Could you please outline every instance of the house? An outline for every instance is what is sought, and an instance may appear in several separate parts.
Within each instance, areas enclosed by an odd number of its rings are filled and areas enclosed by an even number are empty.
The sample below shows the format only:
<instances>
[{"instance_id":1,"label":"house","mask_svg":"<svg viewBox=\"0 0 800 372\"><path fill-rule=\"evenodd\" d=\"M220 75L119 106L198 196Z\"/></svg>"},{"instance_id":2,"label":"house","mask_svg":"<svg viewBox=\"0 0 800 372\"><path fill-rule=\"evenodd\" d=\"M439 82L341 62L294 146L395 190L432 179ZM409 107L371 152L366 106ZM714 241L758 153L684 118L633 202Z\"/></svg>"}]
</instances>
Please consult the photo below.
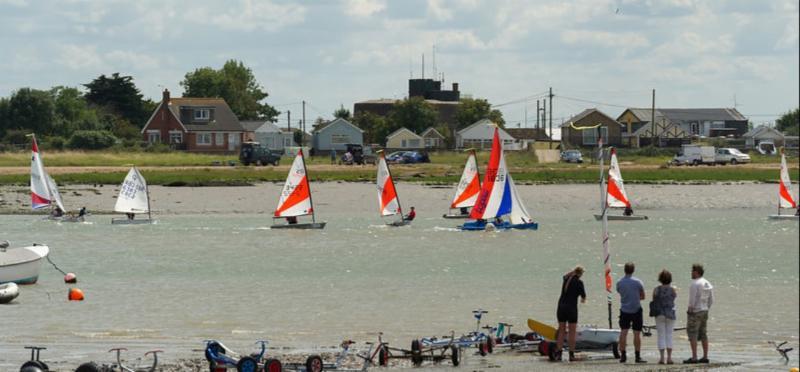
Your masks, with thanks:
<instances>
[{"instance_id":1,"label":"house","mask_svg":"<svg viewBox=\"0 0 800 372\"><path fill-rule=\"evenodd\" d=\"M749 131L742 136L745 140L745 147L748 149L752 149L757 148L760 142L765 141L771 141L777 149L785 145L785 135L776 129L763 125Z\"/></svg>"},{"instance_id":2,"label":"house","mask_svg":"<svg viewBox=\"0 0 800 372\"><path fill-rule=\"evenodd\" d=\"M626 126L625 137L630 146L636 147L650 144L654 139L658 141L659 146L676 146L690 141L692 137L715 137L724 136L741 137L748 129L748 120L734 108L702 108L698 109L672 108L662 108L654 110L645 108L628 108L616 119ZM649 128L642 129L645 125ZM654 119L655 123L649 123Z\"/></svg>"},{"instance_id":3,"label":"house","mask_svg":"<svg viewBox=\"0 0 800 372\"><path fill-rule=\"evenodd\" d=\"M346 144L354 144L363 145L363 130L346 120L341 118L338 118L332 121L318 125L312 130L312 147L316 154L322 153L326 154L332 149L343 152L346 148Z\"/></svg>"},{"instance_id":4,"label":"house","mask_svg":"<svg viewBox=\"0 0 800 372\"><path fill-rule=\"evenodd\" d=\"M176 148L194 152L212 152L223 153L238 152L245 132L237 117L222 98L171 98L169 90L164 89L162 99L142 129L143 139L150 143L166 143Z\"/></svg>"},{"instance_id":5,"label":"house","mask_svg":"<svg viewBox=\"0 0 800 372\"><path fill-rule=\"evenodd\" d=\"M535 142L541 142L547 143L551 140L544 128L505 128L504 130L509 134L516 139L519 144L520 149L525 150L533 148Z\"/></svg>"},{"instance_id":6,"label":"house","mask_svg":"<svg viewBox=\"0 0 800 372\"><path fill-rule=\"evenodd\" d=\"M424 142L423 137L404 127L403 127L393 132L386 137L386 149L409 150L424 149Z\"/></svg>"},{"instance_id":7,"label":"house","mask_svg":"<svg viewBox=\"0 0 800 372\"><path fill-rule=\"evenodd\" d=\"M264 120L259 121L242 121L241 124L245 131L245 140L258 142L271 150L282 151L286 147L292 147L298 145L294 142L293 133L285 131L285 128L280 128L277 124Z\"/></svg>"},{"instance_id":8,"label":"house","mask_svg":"<svg viewBox=\"0 0 800 372\"><path fill-rule=\"evenodd\" d=\"M430 127L423 131L421 135L424 141L424 148L430 150L445 149L446 145L445 138L439 131L432 127Z\"/></svg>"},{"instance_id":9,"label":"house","mask_svg":"<svg viewBox=\"0 0 800 372\"><path fill-rule=\"evenodd\" d=\"M456 134L456 146L460 149L470 148L490 150L493 144L494 129L498 126L487 119L482 119L465 128L459 130ZM501 127L499 130L499 136L503 143L504 150L519 150L519 145L514 137L513 137Z\"/></svg>"},{"instance_id":10,"label":"house","mask_svg":"<svg viewBox=\"0 0 800 372\"><path fill-rule=\"evenodd\" d=\"M615 120L596 108L585 109L585 110L569 119L561 125L561 140L571 145L584 147L589 146L596 146L598 141L598 134L602 135L605 145L619 146L623 143L622 140L623 124ZM591 127L599 124L599 129L576 129L576 127Z\"/></svg>"}]
</instances>

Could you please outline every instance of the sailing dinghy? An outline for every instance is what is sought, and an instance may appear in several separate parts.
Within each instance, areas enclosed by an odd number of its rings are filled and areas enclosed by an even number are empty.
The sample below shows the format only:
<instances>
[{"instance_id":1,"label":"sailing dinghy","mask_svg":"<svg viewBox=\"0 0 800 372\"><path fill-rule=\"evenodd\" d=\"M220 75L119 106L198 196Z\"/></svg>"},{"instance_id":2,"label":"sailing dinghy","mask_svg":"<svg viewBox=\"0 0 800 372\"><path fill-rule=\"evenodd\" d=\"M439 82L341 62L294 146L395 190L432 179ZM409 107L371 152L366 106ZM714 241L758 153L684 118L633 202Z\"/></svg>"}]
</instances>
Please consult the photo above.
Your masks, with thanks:
<instances>
[{"instance_id":1,"label":"sailing dinghy","mask_svg":"<svg viewBox=\"0 0 800 372\"><path fill-rule=\"evenodd\" d=\"M9 248L9 244L6 240L5 242L0 243L0 284L12 282L18 284L33 284L37 282L39 275L42 261L49 255L49 246L35 244L31 246L14 248Z\"/></svg>"},{"instance_id":2,"label":"sailing dinghy","mask_svg":"<svg viewBox=\"0 0 800 372\"><path fill-rule=\"evenodd\" d=\"M469 218L469 213L468 209L474 206L481 189L480 176L476 159L475 150L471 149L464 168L459 184L457 185L456 192L450 207L450 213L443 215L443 218L457 219L458 218Z\"/></svg>"},{"instance_id":3,"label":"sailing dinghy","mask_svg":"<svg viewBox=\"0 0 800 372\"><path fill-rule=\"evenodd\" d=\"M538 225L530 216L520 198L512 178L508 171L504 157L502 145L499 136L499 130L495 128L491 153L483 183L475 204L469 216L470 220L457 227L462 230L515 229L525 229L534 230L538 229ZM507 216L506 221L501 218Z\"/></svg>"},{"instance_id":4,"label":"sailing dinghy","mask_svg":"<svg viewBox=\"0 0 800 372\"><path fill-rule=\"evenodd\" d=\"M381 151L379 157L377 168L377 174L376 183L378 191L378 199L381 217L397 216L398 218L385 224L389 226L404 226L410 224L411 221L405 220L403 217L402 210L396 188L385 158L385 154Z\"/></svg>"},{"instance_id":5,"label":"sailing dinghy","mask_svg":"<svg viewBox=\"0 0 800 372\"><path fill-rule=\"evenodd\" d=\"M55 180L46 172L36 140L35 135L31 134L32 140L31 175L30 186L31 184L32 209L36 210L51 207L51 212L46 219L67 222L82 222L84 217L78 216L66 215L66 208L65 208ZM57 216L54 212L56 208L62 212Z\"/></svg>"},{"instance_id":6,"label":"sailing dinghy","mask_svg":"<svg viewBox=\"0 0 800 372\"><path fill-rule=\"evenodd\" d=\"M781 149L781 162L778 199L778 214L768 216L769 219L777 219L800 220L800 216L797 214L781 214L781 209L789 209L794 210L799 214L797 200L794 196L791 189L791 181L785 155L783 149Z\"/></svg>"},{"instance_id":7,"label":"sailing dinghy","mask_svg":"<svg viewBox=\"0 0 800 372\"><path fill-rule=\"evenodd\" d=\"M120 189L114 209L115 212L128 214L128 218L112 218L112 224L148 224L153 223L151 215L148 186L144 178L135 166L130 169L120 188ZM135 219L135 215L147 213L147 218L141 219Z\"/></svg>"},{"instance_id":8,"label":"sailing dinghy","mask_svg":"<svg viewBox=\"0 0 800 372\"><path fill-rule=\"evenodd\" d=\"M323 229L327 222L316 222L315 216L309 183L302 148L298 152L290 169L276 209L274 212L273 220L281 218L285 218L289 221L293 221L295 223L279 224L273 224L270 229ZM309 215L313 218L311 223L297 223L296 217Z\"/></svg>"},{"instance_id":9,"label":"sailing dinghy","mask_svg":"<svg viewBox=\"0 0 800 372\"><path fill-rule=\"evenodd\" d=\"M630 201L624 189L624 185L619 166L616 153L616 149L612 147L610 150L610 165L608 173L608 180L604 199L607 207L614 208L619 208L623 209L631 207ZM612 215L606 215L608 220L646 220L649 218L644 215ZM602 220L602 214L595 214L594 216L597 221ZM606 207L601 204L601 210L609 211ZM601 201L603 198L603 194L601 190ZM602 175L602 167L601 172Z\"/></svg>"}]
</instances>

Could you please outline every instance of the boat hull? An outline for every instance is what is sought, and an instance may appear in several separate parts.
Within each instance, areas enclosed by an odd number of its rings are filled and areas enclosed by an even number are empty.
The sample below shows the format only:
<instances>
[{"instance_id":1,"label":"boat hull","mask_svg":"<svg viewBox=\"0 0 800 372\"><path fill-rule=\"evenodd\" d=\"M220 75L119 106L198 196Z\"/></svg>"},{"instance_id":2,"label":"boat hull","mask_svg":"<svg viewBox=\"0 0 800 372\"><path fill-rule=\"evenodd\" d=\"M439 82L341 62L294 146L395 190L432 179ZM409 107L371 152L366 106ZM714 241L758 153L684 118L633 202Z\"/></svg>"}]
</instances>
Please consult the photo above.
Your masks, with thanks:
<instances>
[{"instance_id":1,"label":"boat hull","mask_svg":"<svg viewBox=\"0 0 800 372\"><path fill-rule=\"evenodd\" d=\"M648 220L648 217L643 215L634 215L630 216L618 215L608 215L607 218L610 221L627 221L644 220ZM602 220L602 215L596 214L594 216L597 221Z\"/></svg>"},{"instance_id":2,"label":"boat hull","mask_svg":"<svg viewBox=\"0 0 800 372\"><path fill-rule=\"evenodd\" d=\"M775 220L795 220L800 221L800 216L786 214L788 215L770 215L769 214L768 219Z\"/></svg>"},{"instance_id":3,"label":"boat hull","mask_svg":"<svg viewBox=\"0 0 800 372\"><path fill-rule=\"evenodd\" d=\"M324 229L326 225L326 222L320 222L318 223L309 223L287 224L273 225L269 228L274 229Z\"/></svg>"},{"instance_id":4,"label":"boat hull","mask_svg":"<svg viewBox=\"0 0 800 372\"><path fill-rule=\"evenodd\" d=\"M130 220L126 218L112 218L112 219L111 223L115 225L132 225L147 224L151 224L155 221L151 219L138 219Z\"/></svg>"},{"instance_id":5,"label":"boat hull","mask_svg":"<svg viewBox=\"0 0 800 372\"><path fill-rule=\"evenodd\" d=\"M580 350L602 350L607 349L617 343L619 339L620 330L616 329L609 329L586 326L578 326L576 330L576 348ZM545 338L551 341L556 341L557 333L556 328L532 319L528 319L528 325L530 329Z\"/></svg>"},{"instance_id":6,"label":"boat hull","mask_svg":"<svg viewBox=\"0 0 800 372\"><path fill-rule=\"evenodd\" d=\"M480 231L503 230L515 229L522 230L538 230L538 223L534 222L527 223L521 224L512 224L508 222L504 222L500 224L487 223L476 221L471 222L467 222L457 227L458 229L466 231Z\"/></svg>"},{"instance_id":7,"label":"boat hull","mask_svg":"<svg viewBox=\"0 0 800 372\"><path fill-rule=\"evenodd\" d=\"M446 219L467 219L469 216L469 214L444 214L442 217Z\"/></svg>"},{"instance_id":8,"label":"boat hull","mask_svg":"<svg viewBox=\"0 0 800 372\"><path fill-rule=\"evenodd\" d=\"M42 261L49 253L49 247L42 245L33 245L35 246L9 249L0 252L0 284L11 282L18 284L33 284L37 282L39 275Z\"/></svg>"},{"instance_id":9,"label":"boat hull","mask_svg":"<svg viewBox=\"0 0 800 372\"><path fill-rule=\"evenodd\" d=\"M5 304L10 302L16 298L19 294L19 289L16 283L11 282L9 283L0 284L0 304Z\"/></svg>"},{"instance_id":10,"label":"boat hull","mask_svg":"<svg viewBox=\"0 0 800 372\"><path fill-rule=\"evenodd\" d=\"M395 221L387 223L386 224L387 226L398 227L409 225L411 224L411 221L405 220L401 220L403 221Z\"/></svg>"}]
</instances>

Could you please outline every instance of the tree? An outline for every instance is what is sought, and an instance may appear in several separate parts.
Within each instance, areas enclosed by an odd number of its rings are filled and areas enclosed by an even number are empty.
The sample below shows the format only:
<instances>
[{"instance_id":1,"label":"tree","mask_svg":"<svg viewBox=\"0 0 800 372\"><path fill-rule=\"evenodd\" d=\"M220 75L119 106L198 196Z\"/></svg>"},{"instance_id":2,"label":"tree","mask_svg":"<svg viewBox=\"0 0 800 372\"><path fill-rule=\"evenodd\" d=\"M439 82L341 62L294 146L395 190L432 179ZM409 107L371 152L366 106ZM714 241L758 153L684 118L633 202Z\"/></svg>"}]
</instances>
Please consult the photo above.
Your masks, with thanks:
<instances>
[{"instance_id":1,"label":"tree","mask_svg":"<svg viewBox=\"0 0 800 372\"><path fill-rule=\"evenodd\" d=\"M4 133L9 130L13 129L24 130L42 135L51 132L54 119L54 104L52 96L49 92L27 88L22 88L12 94L7 103L7 107L3 109L4 113L0 120L0 127Z\"/></svg>"},{"instance_id":2,"label":"tree","mask_svg":"<svg viewBox=\"0 0 800 372\"><path fill-rule=\"evenodd\" d=\"M429 127L435 127L438 119L438 114L436 110L421 97L413 97L400 101L396 101L394 106L390 111L388 115L388 132L380 138L381 142L385 140L385 136L398 129L404 127L416 133L420 133Z\"/></svg>"},{"instance_id":3,"label":"tree","mask_svg":"<svg viewBox=\"0 0 800 372\"><path fill-rule=\"evenodd\" d=\"M776 120L776 128L781 131L787 135L798 136L800 132L800 108L797 108L786 113Z\"/></svg>"},{"instance_id":4,"label":"tree","mask_svg":"<svg viewBox=\"0 0 800 372\"><path fill-rule=\"evenodd\" d=\"M96 110L90 107L84 95L76 88L58 86L50 90L54 103L54 110L53 135L67 137L77 130L93 130L104 129L101 124Z\"/></svg>"},{"instance_id":5,"label":"tree","mask_svg":"<svg viewBox=\"0 0 800 372\"><path fill-rule=\"evenodd\" d=\"M184 80L180 83L184 88L183 97L218 97L224 99L240 120L253 120L262 119L275 122L280 113L274 107L262 102L269 94L261 88L251 70L245 66L242 62L234 60L228 60L219 71L209 67L200 68L186 74Z\"/></svg>"},{"instance_id":6,"label":"tree","mask_svg":"<svg viewBox=\"0 0 800 372\"><path fill-rule=\"evenodd\" d=\"M363 136L363 142L368 144L377 143L383 143L385 140L385 135L389 133L386 120L384 117L368 112L360 112L352 118L354 126L355 125L364 131ZM383 137L380 137L380 133L384 133Z\"/></svg>"},{"instance_id":7,"label":"tree","mask_svg":"<svg viewBox=\"0 0 800 372\"><path fill-rule=\"evenodd\" d=\"M496 109L491 109L491 104L485 99L479 99L465 98L460 100L460 103L456 111L455 117L458 125L456 129L462 129L482 119L488 119L502 128L505 124L505 122L500 111Z\"/></svg>"},{"instance_id":8,"label":"tree","mask_svg":"<svg viewBox=\"0 0 800 372\"><path fill-rule=\"evenodd\" d=\"M342 104L339 106L341 107L333 112L333 116L336 118L341 118L348 121L351 119L351 115L350 111L344 108Z\"/></svg>"},{"instance_id":9,"label":"tree","mask_svg":"<svg viewBox=\"0 0 800 372\"><path fill-rule=\"evenodd\" d=\"M130 122L135 123L139 123L143 126L151 113L146 108L142 99L142 95L139 90L135 85L131 76L122 76L118 73L114 73L109 77L102 75L87 84L83 85L89 90L85 95L86 100L91 104L108 109L113 113Z\"/></svg>"}]
</instances>

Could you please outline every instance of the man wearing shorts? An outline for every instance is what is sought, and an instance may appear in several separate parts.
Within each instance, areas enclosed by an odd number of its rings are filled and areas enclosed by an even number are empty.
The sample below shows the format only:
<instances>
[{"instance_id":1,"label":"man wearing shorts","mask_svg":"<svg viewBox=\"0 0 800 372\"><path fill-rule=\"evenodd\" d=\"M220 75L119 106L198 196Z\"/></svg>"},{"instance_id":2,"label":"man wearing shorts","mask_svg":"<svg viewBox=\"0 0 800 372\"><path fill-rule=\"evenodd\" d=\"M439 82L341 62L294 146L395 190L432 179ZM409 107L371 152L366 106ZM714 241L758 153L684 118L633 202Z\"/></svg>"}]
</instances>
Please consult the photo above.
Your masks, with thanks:
<instances>
[{"instance_id":1,"label":"man wearing shorts","mask_svg":"<svg viewBox=\"0 0 800 372\"><path fill-rule=\"evenodd\" d=\"M689 340L692 353L692 358L683 361L687 364L702 363L709 363L708 356L708 340L706 332L707 326L708 312L713 302L713 285L703 277L704 273L704 269L702 264L693 264L691 273L692 281L689 291L689 303L687 313L687 333ZM703 357L697 360L697 344L698 340L702 342Z\"/></svg>"},{"instance_id":2,"label":"man wearing shorts","mask_svg":"<svg viewBox=\"0 0 800 372\"><path fill-rule=\"evenodd\" d=\"M624 265L625 276L618 281L615 287L621 298L620 304L619 326L621 330L619 341L620 363L624 363L627 361L626 350L626 341L628 330L633 328L634 333L635 363L647 363L640 357L641 337L641 333L643 326L643 312L640 301L645 299L645 294L643 282L639 279L632 276L635 270L635 266L633 262L629 262Z\"/></svg>"},{"instance_id":3,"label":"man wearing shorts","mask_svg":"<svg viewBox=\"0 0 800 372\"><path fill-rule=\"evenodd\" d=\"M563 276L562 280L561 293L558 303L557 312L557 318L559 325L556 349L556 360L561 360L561 353L565 334L568 334L569 351L570 361L575 361L575 348L576 326L578 319L578 297L581 297L581 302L585 304L586 295L583 283L580 278L584 272L584 268L578 265L570 272ZM567 325L570 327L567 332Z\"/></svg>"}]
</instances>

